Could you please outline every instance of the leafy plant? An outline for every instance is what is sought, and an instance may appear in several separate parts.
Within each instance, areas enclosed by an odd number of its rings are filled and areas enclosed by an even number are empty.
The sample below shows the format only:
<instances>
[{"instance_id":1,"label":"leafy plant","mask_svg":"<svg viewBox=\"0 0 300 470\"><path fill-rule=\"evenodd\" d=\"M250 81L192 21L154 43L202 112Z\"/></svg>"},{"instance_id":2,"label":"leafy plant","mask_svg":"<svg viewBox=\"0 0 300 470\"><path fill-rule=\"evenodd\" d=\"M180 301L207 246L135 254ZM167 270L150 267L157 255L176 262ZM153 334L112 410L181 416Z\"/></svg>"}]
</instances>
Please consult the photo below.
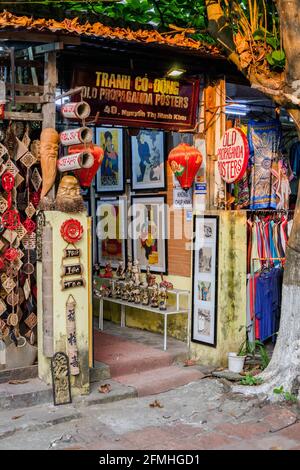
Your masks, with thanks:
<instances>
[{"instance_id":1,"label":"leafy plant","mask_svg":"<svg viewBox=\"0 0 300 470\"><path fill-rule=\"evenodd\" d=\"M247 374L246 376L241 379L241 385L251 386L255 386L259 385L263 383L263 381L260 377L252 376L251 374Z\"/></svg>"},{"instance_id":2,"label":"leafy plant","mask_svg":"<svg viewBox=\"0 0 300 470\"><path fill-rule=\"evenodd\" d=\"M246 338L241 344L237 354L239 356L248 356L246 355L252 356L253 359L258 351L260 356L261 362L261 366L263 370L267 367L270 361L270 359L263 343L258 340L253 341L249 341L249 330L250 328L243 325L239 328L239 332L240 331L244 328L246 329Z\"/></svg>"},{"instance_id":3,"label":"leafy plant","mask_svg":"<svg viewBox=\"0 0 300 470\"><path fill-rule=\"evenodd\" d=\"M285 391L282 385L281 387L275 388L273 389L273 393L282 396L282 398L288 402L293 403L297 403L298 401L298 399L296 395L288 391Z\"/></svg>"}]
</instances>

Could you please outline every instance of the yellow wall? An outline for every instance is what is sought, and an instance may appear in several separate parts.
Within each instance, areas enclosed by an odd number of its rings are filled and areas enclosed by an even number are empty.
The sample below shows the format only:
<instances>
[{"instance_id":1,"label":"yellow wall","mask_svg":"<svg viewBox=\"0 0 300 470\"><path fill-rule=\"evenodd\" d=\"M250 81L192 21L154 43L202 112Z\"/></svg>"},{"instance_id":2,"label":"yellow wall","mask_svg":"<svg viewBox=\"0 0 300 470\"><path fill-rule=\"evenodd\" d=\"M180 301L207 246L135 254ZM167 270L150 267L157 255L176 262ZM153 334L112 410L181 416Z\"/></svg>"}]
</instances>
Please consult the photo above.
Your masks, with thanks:
<instances>
[{"instance_id":1,"label":"yellow wall","mask_svg":"<svg viewBox=\"0 0 300 470\"><path fill-rule=\"evenodd\" d=\"M206 212L205 214L214 214L220 216L219 223L219 262L218 285L217 340L217 344L216 348L209 347L198 343L191 343L190 348L190 357L199 360L202 364L209 365L221 365L226 366L227 362L227 353L232 351L236 352L245 336L245 329L239 330L240 326L246 325L246 251L247 247L246 238L246 216L245 212L237 211L221 211L217 212Z\"/></svg>"},{"instance_id":2,"label":"yellow wall","mask_svg":"<svg viewBox=\"0 0 300 470\"><path fill-rule=\"evenodd\" d=\"M66 352L66 303L69 293L73 295L76 301L76 332L80 366L80 374L77 376L71 376L72 395L81 394L85 394L89 392L89 304L91 291L89 287L89 262L88 264L89 251L88 218L83 214L66 214L62 212L54 211L45 212L46 220L52 226L53 234L53 319L54 341L54 352ZM86 286L62 291L60 283L61 265L63 254L63 250L67 245L60 235L60 228L63 222L69 218L74 218L80 221L84 229L83 237L75 246L81 249L82 255L80 261L84 267L84 277L86 281ZM52 383L51 375L50 360L43 355L43 342L42 295L42 263L38 262L37 267L38 295L38 361L39 377L47 383Z\"/></svg>"}]
</instances>

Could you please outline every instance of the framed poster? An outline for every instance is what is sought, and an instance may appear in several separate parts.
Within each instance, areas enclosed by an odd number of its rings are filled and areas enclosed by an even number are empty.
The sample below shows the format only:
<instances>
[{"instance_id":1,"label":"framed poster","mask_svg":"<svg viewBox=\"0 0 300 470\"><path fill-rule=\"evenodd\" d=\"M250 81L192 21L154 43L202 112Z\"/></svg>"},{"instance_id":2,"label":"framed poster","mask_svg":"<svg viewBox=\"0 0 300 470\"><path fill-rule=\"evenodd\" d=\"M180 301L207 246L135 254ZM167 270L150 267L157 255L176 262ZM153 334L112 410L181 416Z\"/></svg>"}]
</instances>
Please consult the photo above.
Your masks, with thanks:
<instances>
[{"instance_id":1,"label":"framed poster","mask_svg":"<svg viewBox=\"0 0 300 470\"><path fill-rule=\"evenodd\" d=\"M165 149L164 132L153 130L141 130L137 136L131 136L131 175L132 189L135 190L165 190L166 186L165 175Z\"/></svg>"},{"instance_id":2,"label":"framed poster","mask_svg":"<svg viewBox=\"0 0 300 470\"><path fill-rule=\"evenodd\" d=\"M113 268L117 268L118 264L122 261L126 264L126 249L127 227L127 205L125 197L120 197L118 198L102 198L97 200L97 208L96 215L97 225L96 230L98 250L98 262L100 266L104 266L109 262Z\"/></svg>"},{"instance_id":3,"label":"framed poster","mask_svg":"<svg viewBox=\"0 0 300 470\"><path fill-rule=\"evenodd\" d=\"M205 344L208 346L216 347L217 335L217 307L218 263L218 238L219 220L218 216L201 216L196 215L194 218L194 235L193 272L192 313L192 326L191 333L193 342Z\"/></svg>"},{"instance_id":4,"label":"framed poster","mask_svg":"<svg viewBox=\"0 0 300 470\"><path fill-rule=\"evenodd\" d=\"M141 270L145 271L148 264L153 272L163 273L167 274L167 221L166 196L143 196L133 196L131 199L131 209L130 213L132 219L131 224L132 254L133 260L137 259L140 264Z\"/></svg>"},{"instance_id":5,"label":"framed poster","mask_svg":"<svg viewBox=\"0 0 300 470\"><path fill-rule=\"evenodd\" d=\"M124 190L124 175L123 152L123 129L119 128L114 128L98 127L95 129L96 135L96 143L104 149L104 155L102 163L97 173L97 191L101 193L115 192L122 193Z\"/></svg>"}]
</instances>

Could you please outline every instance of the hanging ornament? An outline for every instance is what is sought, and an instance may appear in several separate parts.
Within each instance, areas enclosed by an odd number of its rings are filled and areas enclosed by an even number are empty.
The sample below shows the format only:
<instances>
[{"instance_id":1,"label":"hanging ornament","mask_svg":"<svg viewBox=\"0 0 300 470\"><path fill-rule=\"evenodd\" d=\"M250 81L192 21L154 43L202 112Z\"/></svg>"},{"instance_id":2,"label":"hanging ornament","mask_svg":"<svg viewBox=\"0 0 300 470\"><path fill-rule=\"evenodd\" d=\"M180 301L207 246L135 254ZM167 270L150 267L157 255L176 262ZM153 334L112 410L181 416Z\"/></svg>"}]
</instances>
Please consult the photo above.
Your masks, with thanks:
<instances>
[{"instance_id":1,"label":"hanging ornament","mask_svg":"<svg viewBox=\"0 0 300 470\"><path fill-rule=\"evenodd\" d=\"M0 252L1 252L3 247L4 247L5 244L1 239L0 237Z\"/></svg>"},{"instance_id":2,"label":"hanging ornament","mask_svg":"<svg viewBox=\"0 0 300 470\"><path fill-rule=\"evenodd\" d=\"M178 146L171 150L168 156L168 161L171 168L173 172L177 178L181 186L184 190L188 190L192 185L195 177L201 165L203 159L202 155L199 150L185 143L178 144Z\"/></svg>"},{"instance_id":3,"label":"hanging ornament","mask_svg":"<svg viewBox=\"0 0 300 470\"><path fill-rule=\"evenodd\" d=\"M24 177L18 173L17 175L16 173L15 180L15 188L16 188L24 181Z\"/></svg>"},{"instance_id":4,"label":"hanging ornament","mask_svg":"<svg viewBox=\"0 0 300 470\"><path fill-rule=\"evenodd\" d=\"M14 177L16 177L16 176L19 172L18 168L16 166L12 161L12 160L9 159L6 163L6 170L13 174Z\"/></svg>"},{"instance_id":5,"label":"hanging ornament","mask_svg":"<svg viewBox=\"0 0 300 470\"><path fill-rule=\"evenodd\" d=\"M32 153L28 151L20 160L22 163L26 168L30 168L32 165L36 163L36 159L32 154Z\"/></svg>"},{"instance_id":6,"label":"hanging ornament","mask_svg":"<svg viewBox=\"0 0 300 470\"><path fill-rule=\"evenodd\" d=\"M1 158L8 153L7 148L2 144L0 144L0 158Z\"/></svg>"},{"instance_id":7,"label":"hanging ornament","mask_svg":"<svg viewBox=\"0 0 300 470\"><path fill-rule=\"evenodd\" d=\"M26 230L29 234L35 231L36 227L36 224L32 219L28 218L23 222L23 226L24 226Z\"/></svg>"},{"instance_id":8,"label":"hanging ornament","mask_svg":"<svg viewBox=\"0 0 300 470\"><path fill-rule=\"evenodd\" d=\"M71 375L78 375L80 371L79 370L78 349L77 344L75 316L76 308L76 302L73 296L70 294L67 300L66 305L66 320L67 342L67 350L69 358L70 364L70 369Z\"/></svg>"},{"instance_id":9,"label":"hanging ornament","mask_svg":"<svg viewBox=\"0 0 300 470\"><path fill-rule=\"evenodd\" d=\"M11 244L14 242L17 237L17 235L16 231L12 230L6 229L2 236Z\"/></svg>"},{"instance_id":10,"label":"hanging ornament","mask_svg":"<svg viewBox=\"0 0 300 470\"><path fill-rule=\"evenodd\" d=\"M32 183L34 187L35 191L38 191L40 187L42 182L42 178L37 168L35 168L32 173L31 180Z\"/></svg>"},{"instance_id":11,"label":"hanging ornament","mask_svg":"<svg viewBox=\"0 0 300 470\"><path fill-rule=\"evenodd\" d=\"M0 213L1 213L5 212L8 208L8 204L6 199L2 196L0 194Z\"/></svg>"},{"instance_id":12,"label":"hanging ornament","mask_svg":"<svg viewBox=\"0 0 300 470\"><path fill-rule=\"evenodd\" d=\"M68 219L61 225L60 232L62 237L66 242L71 243L75 243L79 241L82 237L83 233L83 228L81 224L78 220L74 219Z\"/></svg>"},{"instance_id":13,"label":"hanging ornament","mask_svg":"<svg viewBox=\"0 0 300 470\"><path fill-rule=\"evenodd\" d=\"M22 243L25 249L28 250L34 250L36 246L36 235L33 231L32 233L27 233L22 239Z\"/></svg>"},{"instance_id":14,"label":"hanging ornament","mask_svg":"<svg viewBox=\"0 0 300 470\"><path fill-rule=\"evenodd\" d=\"M27 301L30 295L31 290L30 286L30 282L29 282L28 278L27 278L24 284L23 289L25 298Z\"/></svg>"},{"instance_id":15,"label":"hanging ornament","mask_svg":"<svg viewBox=\"0 0 300 470\"><path fill-rule=\"evenodd\" d=\"M21 141L17 138L17 148L15 160L18 160L22 158L28 151L28 147Z\"/></svg>"},{"instance_id":16,"label":"hanging ornament","mask_svg":"<svg viewBox=\"0 0 300 470\"><path fill-rule=\"evenodd\" d=\"M40 201L40 192L33 192L30 196L30 202L32 203L35 208L37 208L38 205Z\"/></svg>"},{"instance_id":17,"label":"hanging ornament","mask_svg":"<svg viewBox=\"0 0 300 470\"><path fill-rule=\"evenodd\" d=\"M4 258L8 261L13 261L18 258L19 252L18 254L18 249L11 247L7 249L4 254Z\"/></svg>"},{"instance_id":18,"label":"hanging ornament","mask_svg":"<svg viewBox=\"0 0 300 470\"><path fill-rule=\"evenodd\" d=\"M3 258L4 257L0 257L0 271L4 269L5 267L5 262Z\"/></svg>"},{"instance_id":19,"label":"hanging ornament","mask_svg":"<svg viewBox=\"0 0 300 470\"><path fill-rule=\"evenodd\" d=\"M1 298L0 301L0 317L5 311L6 313L7 308L5 303Z\"/></svg>"},{"instance_id":20,"label":"hanging ornament","mask_svg":"<svg viewBox=\"0 0 300 470\"><path fill-rule=\"evenodd\" d=\"M9 192L13 189L15 181L14 175L8 171L6 171L2 176L1 181L2 179L2 186L4 190L8 193Z\"/></svg>"},{"instance_id":21,"label":"hanging ornament","mask_svg":"<svg viewBox=\"0 0 300 470\"><path fill-rule=\"evenodd\" d=\"M30 202L27 207L26 206L25 212L27 216L28 217L30 218L35 214L36 210L32 203Z\"/></svg>"},{"instance_id":22,"label":"hanging ornament","mask_svg":"<svg viewBox=\"0 0 300 470\"><path fill-rule=\"evenodd\" d=\"M27 232L25 228L21 222L20 224L15 230L15 231L17 234L18 239L20 240L25 236Z\"/></svg>"},{"instance_id":23,"label":"hanging ornament","mask_svg":"<svg viewBox=\"0 0 300 470\"><path fill-rule=\"evenodd\" d=\"M13 126L12 122L10 122L7 130L6 133L4 144L7 149L8 153L11 158L14 158L17 147L17 138L15 132L14 126Z\"/></svg>"},{"instance_id":24,"label":"hanging ornament","mask_svg":"<svg viewBox=\"0 0 300 470\"><path fill-rule=\"evenodd\" d=\"M16 285L15 281L11 278L7 278L5 281L2 285L5 290L8 294L14 289Z\"/></svg>"},{"instance_id":25,"label":"hanging ornament","mask_svg":"<svg viewBox=\"0 0 300 470\"><path fill-rule=\"evenodd\" d=\"M17 210L9 209L11 210L7 210L2 216L2 225L6 228L10 230L14 230L19 226L20 222L20 216Z\"/></svg>"}]
</instances>

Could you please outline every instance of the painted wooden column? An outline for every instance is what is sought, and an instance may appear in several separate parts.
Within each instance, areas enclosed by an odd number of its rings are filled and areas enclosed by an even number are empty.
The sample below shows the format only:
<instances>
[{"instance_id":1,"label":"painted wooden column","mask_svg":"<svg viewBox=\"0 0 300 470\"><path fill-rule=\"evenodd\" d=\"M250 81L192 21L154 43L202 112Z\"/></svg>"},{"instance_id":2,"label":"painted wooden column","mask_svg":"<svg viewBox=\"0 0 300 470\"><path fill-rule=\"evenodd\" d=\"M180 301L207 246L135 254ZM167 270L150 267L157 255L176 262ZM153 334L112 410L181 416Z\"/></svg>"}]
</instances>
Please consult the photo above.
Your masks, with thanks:
<instances>
[{"instance_id":1,"label":"painted wooden column","mask_svg":"<svg viewBox=\"0 0 300 470\"><path fill-rule=\"evenodd\" d=\"M67 352L66 304L71 293L76 302L75 323L79 365L79 375L71 375L71 386L72 396L80 394L87 394L89 391L89 346L91 322L90 314L91 290L90 268L91 264L90 241L91 243L90 233L89 218L84 214L68 214L57 211L45 211L46 224L52 228L52 239L53 277L52 281L53 301L53 352ZM62 223L70 218L74 218L80 221L84 230L82 239L75 246L81 250L80 262L83 266L83 276L85 280L85 286L62 290L61 285L61 279L63 251L67 244L60 235L60 228ZM48 384L52 384L50 364L50 359L44 355L44 344L43 325L42 296L43 292L42 285L42 276L38 275L38 309L39 313L38 330L38 363L39 377ZM38 267L41 272L41 262Z\"/></svg>"}]
</instances>

